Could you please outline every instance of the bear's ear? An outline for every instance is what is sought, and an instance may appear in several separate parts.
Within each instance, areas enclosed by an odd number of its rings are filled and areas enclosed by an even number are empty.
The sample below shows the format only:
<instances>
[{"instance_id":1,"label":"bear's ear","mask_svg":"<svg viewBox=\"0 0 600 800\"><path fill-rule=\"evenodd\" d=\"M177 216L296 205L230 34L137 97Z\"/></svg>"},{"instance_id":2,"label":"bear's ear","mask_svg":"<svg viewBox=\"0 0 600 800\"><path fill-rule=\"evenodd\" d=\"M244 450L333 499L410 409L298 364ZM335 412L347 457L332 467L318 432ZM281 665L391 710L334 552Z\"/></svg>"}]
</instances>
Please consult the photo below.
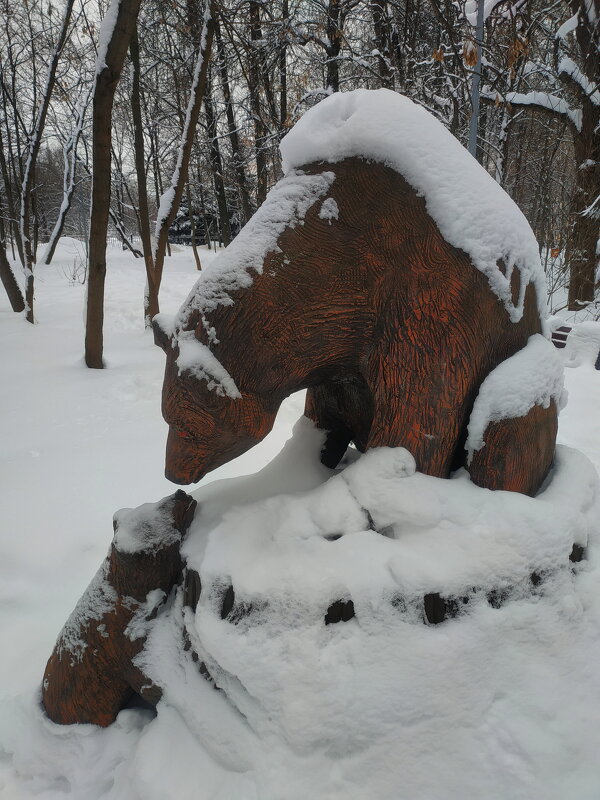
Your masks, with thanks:
<instances>
[{"instance_id":1,"label":"bear's ear","mask_svg":"<svg viewBox=\"0 0 600 800\"><path fill-rule=\"evenodd\" d=\"M174 327L174 317L164 314L157 314L152 321L152 326L154 334L154 340L155 344L162 348L165 353L167 353L170 345Z\"/></svg>"}]
</instances>

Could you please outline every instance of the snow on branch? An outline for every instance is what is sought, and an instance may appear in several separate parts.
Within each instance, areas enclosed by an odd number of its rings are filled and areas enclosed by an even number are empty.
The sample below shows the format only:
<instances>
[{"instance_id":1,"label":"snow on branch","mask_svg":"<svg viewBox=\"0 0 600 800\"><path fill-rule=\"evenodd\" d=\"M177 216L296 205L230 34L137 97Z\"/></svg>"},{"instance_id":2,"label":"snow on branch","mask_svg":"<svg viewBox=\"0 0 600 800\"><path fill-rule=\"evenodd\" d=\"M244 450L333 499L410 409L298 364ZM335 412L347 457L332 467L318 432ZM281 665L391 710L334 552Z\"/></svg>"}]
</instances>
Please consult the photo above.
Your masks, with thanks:
<instances>
[{"instance_id":1,"label":"snow on branch","mask_svg":"<svg viewBox=\"0 0 600 800\"><path fill-rule=\"evenodd\" d=\"M98 40L96 66L96 74L99 75L106 67L106 55L109 44L112 39L116 23L118 18L119 10L122 0L112 0L101 23Z\"/></svg>"},{"instance_id":2,"label":"snow on branch","mask_svg":"<svg viewBox=\"0 0 600 800\"><path fill-rule=\"evenodd\" d=\"M503 99L504 101L513 105L522 105L533 106L555 114L566 116L578 131L581 131L582 121L582 113L580 109L570 107L564 99L552 94L546 92L533 90L525 93L513 92L507 92ZM498 93L488 90L483 90L482 95L485 99L495 101L498 97Z\"/></svg>"},{"instance_id":3,"label":"snow on branch","mask_svg":"<svg viewBox=\"0 0 600 800\"><path fill-rule=\"evenodd\" d=\"M483 12L484 22L492 13L496 7L506 0L466 0L464 15L471 26L476 27L477 21L477 14L478 2L484 2L484 8ZM523 4L522 0L518 0L511 8L511 12L515 13Z\"/></svg>"},{"instance_id":4,"label":"snow on branch","mask_svg":"<svg viewBox=\"0 0 600 800\"><path fill-rule=\"evenodd\" d=\"M571 33L577 28L578 20L577 14L575 14L565 21L556 32L555 37L556 39L561 40Z\"/></svg>"},{"instance_id":5,"label":"snow on branch","mask_svg":"<svg viewBox=\"0 0 600 800\"><path fill-rule=\"evenodd\" d=\"M563 57L558 64L558 75L564 74L568 76L571 80L575 82L589 100L595 105L600 106L600 92L596 84L590 81L575 62L571 58Z\"/></svg>"}]
</instances>

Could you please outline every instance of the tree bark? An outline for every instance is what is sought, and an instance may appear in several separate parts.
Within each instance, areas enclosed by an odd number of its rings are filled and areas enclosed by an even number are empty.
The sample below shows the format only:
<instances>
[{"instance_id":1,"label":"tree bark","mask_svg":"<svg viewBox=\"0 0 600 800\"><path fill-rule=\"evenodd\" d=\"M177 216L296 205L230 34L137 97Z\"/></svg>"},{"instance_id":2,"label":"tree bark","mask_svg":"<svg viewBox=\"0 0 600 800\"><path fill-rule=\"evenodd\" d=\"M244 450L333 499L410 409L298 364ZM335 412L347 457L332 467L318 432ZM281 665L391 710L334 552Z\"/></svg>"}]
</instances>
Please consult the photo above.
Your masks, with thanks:
<instances>
[{"instance_id":1,"label":"tree bark","mask_svg":"<svg viewBox=\"0 0 600 800\"><path fill-rule=\"evenodd\" d=\"M218 144L216 119L212 103L209 76L207 76L207 90L204 104L205 108L209 146L209 153L219 213L221 234L224 245L228 246L231 241L231 231L227 201L223 176L223 168L220 150Z\"/></svg>"},{"instance_id":2,"label":"tree bark","mask_svg":"<svg viewBox=\"0 0 600 800\"><path fill-rule=\"evenodd\" d=\"M390 66L390 47L389 20L387 16L385 0L371 0L370 5L375 39L375 43L378 52L377 63L382 87L393 89L393 78Z\"/></svg>"},{"instance_id":3,"label":"tree bark","mask_svg":"<svg viewBox=\"0 0 600 800\"><path fill-rule=\"evenodd\" d=\"M92 151L93 159L92 197L88 257L88 277L85 346L85 359L87 367L103 369L103 337L104 291L106 268L106 239L109 215L111 190L111 127L114 96L139 11L141 0L113 0L108 12L116 8L117 17L106 51L104 64L98 64L93 103Z\"/></svg>"},{"instance_id":4,"label":"tree bark","mask_svg":"<svg viewBox=\"0 0 600 800\"><path fill-rule=\"evenodd\" d=\"M573 199L570 230L566 254L570 277L568 297L568 309L577 310L594 300L598 262L597 245L599 238L599 226L600 208L593 209L593 204L600 205L600 136L594 133L591 113L586 121L584 116L584 129L574 142L577 165L576 174L576 186ZM595 108L596 125L600 126L600 109Z\"/></svg>"},{"instance_id":5,"label":"tree bark","mask_svg":"<svg viewBox=\"0 0 600 800\"><path fill-rule=\"evenodd\" d=\"M51 98L55 83L56 73L60 56L65 43L73 6L75 0L67 0L65 7L59 38L53 53L47 75L46 82L39 109L35 119L34 128L29 139L21 192L20 235L23 246L24 257L25 285L26 319L29 323L34 323L34 282L33 267L35 260L35 246L31 239L30 221L33 189L34 185L35 168Z\"/></svg>"},{"instance_id":6,"label":"tree bark","mask_svg":"<svg viewBox=\"0 0 600 800\"><path fill-rule=\"evenodd\" d=\"M13 311L16 312L21 312L25 310L25 302L20 288L17 282L7 257L5 247L5 238L0 243L0 279L6 291Z\"/></svg>"},{"instance_id":7,"label":"tree bark","mask_svg":"<svg viewBox=\"0 0 600 800\"><path fill-rule=\"evenodd\" d=\"M130 54L133 70L131 100L134 135L134 154L138 191L139 229L145 263L147 283L147 288L144 298L144 317L145 327L151 327L152 311L149 307L149 298L157 296L154 286L154 264L150 228L150 222L146 180L144 145L142 115L140 97L140 68L137 26L133 32L130 44Z\"/></svg>"},{"instance_id":8,"label":"tree bark","mask_svg":"<svg viewBox=\"0 0 600 800\"><path fill-rule=\"evenodd\" d=\"M158 309L158 296L168 239L168 230L176 216L187 180L190 157L194 141L198 118L205 93L207 73L210 58L214 28L214 11L212 0L207 0L205 7L205 15L194 72L194 77L183 130L180 142L177 163L167 192L162 196L156 223L154 259L155 280L149 300L149 309Z\"/></svg>"},{"instance_id":9,"label":"tree bark","mask_svg":"<svg viewBox=\"0 0 600 800\"><path fill-rule=\"evenodd\" d=\"M328 43L326 51L327 55L326 68L326 88L333 92L338 92L340 87L339 80L339 55L341 50L342 32L340 27L341 15L341 4L342 0L329 0L327 13L326 32Z\"/></svg>"},{"instance_id":10,"label":"tree bark","mask_svg":"<svg viewBox=\"0 0 600 800\"><path fill-rule=\"evenodd\" d=\"M280 136L286 132L288 124L287 74L287 56L288 40L289 18L289 5L288 0L282 0L282 19L281 42L279 56L280 97L279 105L280 113Z\"/></svg>"},{"instance_id":11,"label":"tree bark","mask_svg":"<svg viewBox=\"0 0 600 800\"><path fill-rule=\"evenodd\" d=\"M572 218L567 255L570 277L568 299L568 309L575 310L594 300L599 256L597 250L599 239L600 195L600 107L573 76L559 75L564 83L576 91L581 103L581 130L574 132L575 166L576 186L573 201ZM596 95L600 84L600 25L597 20L600 15L600 0L570 0L571 9L579 20L575 32L580 55L579 68L592 87L596 86Z\"/></svg>"},{"instance_id":12,"label":"tree bark","mask_svg":"<svg viewBox=\"0 0 600 800\"><path fill-rule=\"evenodd\" d=\"M242 222L246 223L252 215L252 210L239 139L231 95L225 50L221 33L218 17L215 21L215 36L217 48L218 62L222 90L225 102L227 125L238 189L240 197L242 214Z\"/></svg>"},{"instance_id":13,"label":"tree bark","mask_svg":"<svg viewBox=\"0 0 600 800\"><path fill-rule=\"evenodd\" d=\"M267 177L267 160L265 150L266 146L267 132L262 115L260 96L261 70L261 62L258 48L262 37L260 22L260 3L256 0L252 0L249 4L250 30L250 45L248 74L250 97L250 106L253 119L255 136L255 154L257 183L256 198L258 207L262 204L266 198L268 182Z\"/></svg>"},{"instance_id":14,"label":"tree bark","mask_svg":"<svg viewBox=\"0 0 600 800\"><path fill-rule=\"evenodd\" d=\"M2 176L6 197L7 209L10 217L12 234L11 243L14 257L14 242L17 246L17 251L22 265L24 262L24 255L13 195L11 177L5 155L5 145L0 129L0 169ZM8 136L6 147L11 164L14 166L15 155L12 150L10 136ZM7 115L6 104L6 98L3 92L3 109L5 120Z\"/></svg>"}]
</instances>

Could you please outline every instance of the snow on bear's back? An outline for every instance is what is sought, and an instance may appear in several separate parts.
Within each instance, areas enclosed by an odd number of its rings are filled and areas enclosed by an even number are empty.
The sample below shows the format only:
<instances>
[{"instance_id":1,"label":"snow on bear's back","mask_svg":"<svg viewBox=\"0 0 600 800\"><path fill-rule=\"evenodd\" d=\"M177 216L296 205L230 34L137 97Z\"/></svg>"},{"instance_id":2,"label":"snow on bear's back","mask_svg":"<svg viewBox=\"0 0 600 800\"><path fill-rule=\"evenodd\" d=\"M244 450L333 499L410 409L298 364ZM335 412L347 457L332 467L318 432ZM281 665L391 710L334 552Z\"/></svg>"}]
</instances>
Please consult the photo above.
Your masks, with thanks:
<instances>
[{"instance_id":1,"label":"snow on bear's back","mask_svg":"<svg viewBox=\"0 0 600 800\"><path fill-rule=\"evenodd\" d=\"M521 211L500 186L433 115L404 96L387 89L371 90L359 89L351 92L332 94L305 113L283 140L280 146L285 174L313 162L336 163L349 157L361 157L385 164L400 173L426 201L427 210L448 242L468 253L474 265L487 276L492 289L503 302L515 322L522 317L525 288L530 281L535 284L541 318L546 316L545 279L534 234ZM521 272L521 294L515 305L511 298L510 276L514 266ZM497 267L500 260L505 266L505 274Z\"/></svg>"}]
</instances>

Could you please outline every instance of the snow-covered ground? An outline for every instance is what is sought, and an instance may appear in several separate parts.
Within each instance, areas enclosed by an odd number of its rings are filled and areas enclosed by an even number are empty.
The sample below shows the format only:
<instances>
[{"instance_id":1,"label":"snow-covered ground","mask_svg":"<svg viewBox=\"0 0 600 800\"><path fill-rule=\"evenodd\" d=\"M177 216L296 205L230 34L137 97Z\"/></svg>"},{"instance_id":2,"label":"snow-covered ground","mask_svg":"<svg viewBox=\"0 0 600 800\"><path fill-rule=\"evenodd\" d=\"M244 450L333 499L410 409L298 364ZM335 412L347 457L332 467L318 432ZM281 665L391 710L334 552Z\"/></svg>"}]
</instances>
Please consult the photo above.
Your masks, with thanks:
<instances>
[{"instance_id":1,"label":"snow-covered ground","mask_svg":"<svg viewBox=\"0 0 600 800\"><path fill-rule=\"evenodd\" d=\"M319 435L304 422L284 448L304 404L301 395L287 400L267 441L206 477L194 493L202 505L186 544L188 556L212 586L227 576L249 596L265 586L272 601L257 626L220 620L207 587L195 618L187 614L187 627L224 692L217 692L169 647L181 618L175 607L157 628L150 651L165 655L148 668L166 670L169 687L156 715L141 709L125 710L110 729L57 727L44 718L38 707L38 685L58 632L102 560L112 537L112 512L171 494L174 488L162 475L166 428L159 411L164 355L143 329L143 263L115 248L109 252L105 334L106 371L91 371L83 366L83 286L68 280L82 245L63 239L52 266L37 268L37 325L32 327L13 314L0 293L1 427L0 638L0 797L10 800L71 798L75 800L301 800L453 800L457 798L595 800L600 796L600 568L594 546L576 575L558 558L563 549L590 527L594 476L583 458L563 450L557 472L541 500L478 490L461 477L446 482L411 474L410 457L382 453L357 462L335 478L317 463ZM582 450L600 470L600 374L585 357L565 372L570 401L560 417L559 442ZM467 612L438 626L423 626L415 599L428 590L456 592L476 587ZM163 311L175 312L198 277L190 253L183 248L167 261L161 300ZM341 599L353 595L356 619L325 627L319 607L327 608L335 579ZM486 601L486 591L512 580L510 601L495 609ZM365 508L385 535L359 533ZM539 588L525 586L530 566L548 570ZM407 591L395 605L387 602L398 585ZM243 503L246 507L220 518L229 507Z\"/></svg>"}]
</instances>

